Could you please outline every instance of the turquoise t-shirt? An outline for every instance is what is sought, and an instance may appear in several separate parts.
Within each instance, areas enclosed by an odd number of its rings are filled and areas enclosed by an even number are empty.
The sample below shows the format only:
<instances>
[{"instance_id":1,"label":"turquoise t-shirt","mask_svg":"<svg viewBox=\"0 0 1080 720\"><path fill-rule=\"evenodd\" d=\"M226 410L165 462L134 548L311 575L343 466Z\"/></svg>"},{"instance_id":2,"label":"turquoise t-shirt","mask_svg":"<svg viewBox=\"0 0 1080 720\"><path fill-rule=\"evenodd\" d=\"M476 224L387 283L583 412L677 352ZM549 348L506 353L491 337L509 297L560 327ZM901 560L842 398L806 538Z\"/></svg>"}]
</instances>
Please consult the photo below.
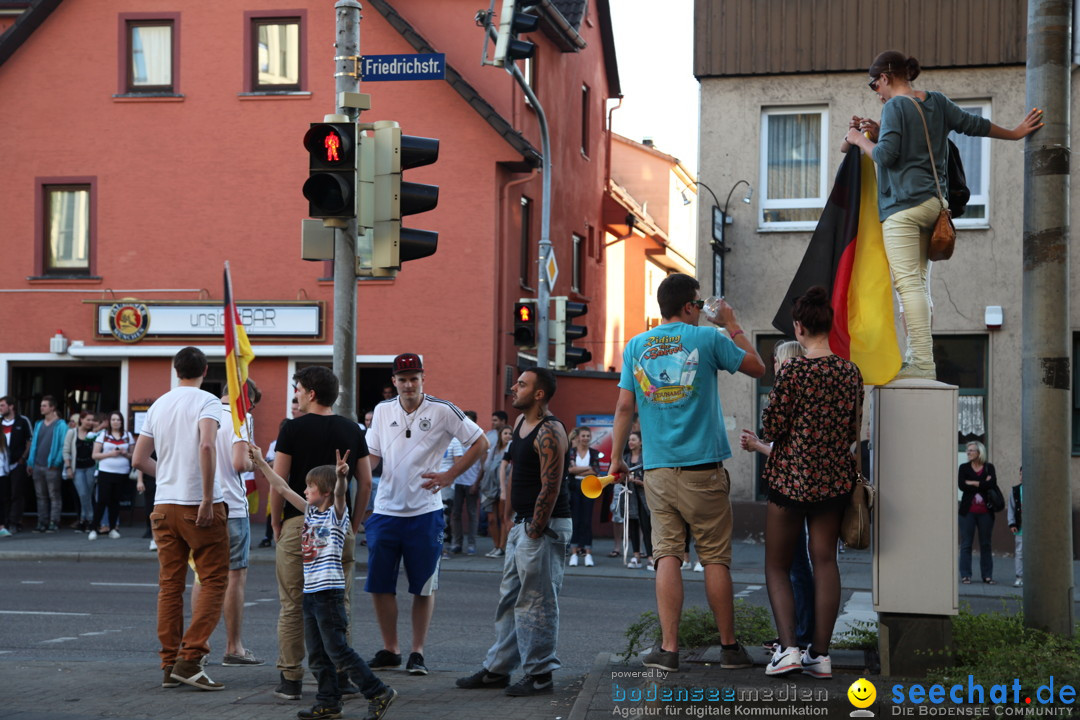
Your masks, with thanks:
<instances>
[{"instance_id":1,"label":"turquoise t-shirt","mask_svg":"<svg viewBox=\"0 0 1080 720\"><path fill-rule=\"evenodd\" d=\"M678 467L723 461L732 455L722 420L722 410L717 385L717 370L725 370L733 375L741 365L745 352L727 337L714 328L675 322L661 325L631 339L623 353L623 366L619 387L635 393L642 432L644 468Z\"/></svg>"}]
</instances>

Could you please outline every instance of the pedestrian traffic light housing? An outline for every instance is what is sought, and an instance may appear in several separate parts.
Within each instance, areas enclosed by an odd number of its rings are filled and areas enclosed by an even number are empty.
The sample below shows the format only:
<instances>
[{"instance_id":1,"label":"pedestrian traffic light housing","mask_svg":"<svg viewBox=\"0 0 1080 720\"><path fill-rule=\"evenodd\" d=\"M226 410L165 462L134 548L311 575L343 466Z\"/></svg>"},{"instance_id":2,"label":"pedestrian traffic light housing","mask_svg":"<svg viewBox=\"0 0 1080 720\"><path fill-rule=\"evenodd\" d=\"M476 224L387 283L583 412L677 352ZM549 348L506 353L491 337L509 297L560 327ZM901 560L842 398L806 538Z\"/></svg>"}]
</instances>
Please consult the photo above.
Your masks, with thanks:
<instances>
[{"instance_id":1,"label":"pedestrian traffic light housing","mask_svg":"<svg viewBox=\"0 0 1080 720\"><path fill-rule=\"evenodd\" d=\"M311 124L304 138L304 145L309 155L309 176L303 186L303 194L309 203L309 216L315 218L355 218L356 150L356 125L349 122L323 122Z\"/></svg>"},{"instance_id":2,"label":"pedestrian traffic light housing","mask_svg":"<svg viewBox=\"0 0 1080 720\"><path fill-rule=\"evenodd\" d=\"M494 65L505 66L506 61L512 62L519 59L531 58L535 51L535 44L518 38L519 33L529 33L536 30L539 22L539 16L524 11L536 4L536 0L503 0L500 22L493 60Z\"/></svg>"},{"instance_id":3,"label":"pedestrian traffic light housing","mask_svg":"<svg viewBox=\"0 0 1080 720\"><path fill-rule=\"evenodd\" d=\"M577 325L571 324L572 319L588 314L588 303L569 301L567 297L552 297L555 304L555 315L553 331L551 335L552 339L555 344L554 363L557 368L564 369L571 369L580 364L590 362L592 358L591 352L583 348L573 346L573 342L586 336L588 331L584 325Z\"/></svg>"},{"instance_id":4,"label":"pedestrian traffic light housing","mask_svg":"<svg viewBox=\"0 0 1080 720\"><path fill-rule=\"evenodd\" d=\"M536 347L536 299L523 298L518 300L514 305L514 345L520 347Z\"/></svg>"},{"instance_id":5,"label":"pedestrian traffic light housing","mask_svg":"<svg viewBox=\"0 0 1080 720\"><path fill-rule=\"evenodd\" d=\"M437 251L438 232L400 227L403 216L429 211L438 206L439 186L402 181L403 170L432 164L437 161L439 152L439 139L403 135L397 122L391 121L379 121L374 124L374 218L373 267L394 270L398 270L403 262L431 256Z\"/></svg>"}]
</instances>

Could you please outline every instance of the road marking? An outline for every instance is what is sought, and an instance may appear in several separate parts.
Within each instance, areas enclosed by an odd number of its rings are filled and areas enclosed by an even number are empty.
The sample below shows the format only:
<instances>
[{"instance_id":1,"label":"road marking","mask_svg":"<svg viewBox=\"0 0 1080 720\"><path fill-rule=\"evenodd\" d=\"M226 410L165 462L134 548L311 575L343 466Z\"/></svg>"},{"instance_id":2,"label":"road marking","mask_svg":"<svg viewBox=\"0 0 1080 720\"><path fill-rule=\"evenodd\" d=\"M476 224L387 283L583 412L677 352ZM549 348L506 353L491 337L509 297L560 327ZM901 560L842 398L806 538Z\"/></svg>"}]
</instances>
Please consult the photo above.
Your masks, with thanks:
<instances>
[{"instance_id":1,"label":"road marking","mask_svg":"<svg viewBox=\"0 0 1080 720\"><path fill-rule=\"evenodd\" d=\"M44 581L30 581L24 580L20 582L22 584L35 585L39 585L44 584Z\"/></svg>"},{"instance_id":2,"label":"road marking","mask_svg":"<svg viewBox=\"0 0 1080 720\"><path fill-rule=\"evenodd\" d=\"M0 610L0 614L15 615L34 615L57 616L90 616L90 613L66 612L38 611L24 611Z\"/></svg>"},{"instance_id":3,"label":"road marking","mask_svg":"<svg viewBox=\"0 0 1080 720\"><path fill-rule=\"evenodd\" d=\"M754 592L760 590L763 586L753 585L749 585L743 590L738 593L733 597L746 597L750 595Z\"/></svg>"},{"instance_id":4,"label":"road marking","mask_svg":"<svg viewBox=\"0 0 1080 720\"><path fill-rule=\"evenodd\" d=\"M257 605L259 603L255 602L245 602L243 607L252 607Z\"/></svg>"},{"instance_id":5,"label":"road marking","mask_svg":"<svg viewBox=\"0 0 1080 720\"><path fill-rule=\"evenodd\" d=\"M62 637L58 638L44 641L40 644L59 643L77 640L79 638L73 637Z\"/></svg>"},{"instance_id":6,"label":"road marking","mask_svg":"<svg viewBox=\"0 0 1080 720\"><path fill-rule=\"evenodd\" d=\"M158 583L129 583L107 582L91 582L91 586L114 587L148 587L157 588L159 587Z\"/></svg>"}]
</instances>

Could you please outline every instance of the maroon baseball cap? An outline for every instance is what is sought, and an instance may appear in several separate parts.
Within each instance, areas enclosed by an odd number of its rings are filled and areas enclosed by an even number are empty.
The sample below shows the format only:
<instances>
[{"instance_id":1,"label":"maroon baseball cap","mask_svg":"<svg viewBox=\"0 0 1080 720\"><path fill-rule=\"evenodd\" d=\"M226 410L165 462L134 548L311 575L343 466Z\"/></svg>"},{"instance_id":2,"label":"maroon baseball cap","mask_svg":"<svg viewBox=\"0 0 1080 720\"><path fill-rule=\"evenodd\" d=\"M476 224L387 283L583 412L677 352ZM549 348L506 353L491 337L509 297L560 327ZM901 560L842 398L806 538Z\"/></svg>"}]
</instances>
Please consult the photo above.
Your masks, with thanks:
<instances>
[{"instance_id":1,"label":"maroon baseball cap","mask_svg":"<svg viewBox=\"0 0 1080 720\"><path fill-rule=\"evenodd\" d=\"M404 353L395 357L393 364L393 375L405 372L422 372L423 368L421 359L417 354L411 353Z\"/></svg>"}]
</instances>

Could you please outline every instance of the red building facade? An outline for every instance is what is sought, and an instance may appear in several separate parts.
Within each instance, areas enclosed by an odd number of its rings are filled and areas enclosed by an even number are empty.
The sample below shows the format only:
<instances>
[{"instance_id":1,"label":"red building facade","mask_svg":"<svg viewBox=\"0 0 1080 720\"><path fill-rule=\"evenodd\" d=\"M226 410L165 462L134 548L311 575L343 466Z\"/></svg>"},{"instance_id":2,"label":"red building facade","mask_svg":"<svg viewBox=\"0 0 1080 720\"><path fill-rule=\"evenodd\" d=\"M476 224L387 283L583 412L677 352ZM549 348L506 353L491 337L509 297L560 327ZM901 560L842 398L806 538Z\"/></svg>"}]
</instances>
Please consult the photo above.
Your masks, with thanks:
<instances>
[{"instance_id":1,"label":"red building facade","mask_svg":"<svg viewBox=\"0 0 1080 720\"><path fill-rule=\"evenodd\" d=\"M0 155L0 245L5 273L0 281L0 394L16 397L21 413L34 417L41 394L59 396L67 412L85 404L104 412L120 407L134 422L137 410L172 387L171 356L184 344L204 347L212 361L208 390L225 382L220 321L223 261L230 261L235 289L257 357L251 369L265 396L255 412L257 442L266 447L289 408L291 374L304 364L332 362L333 283L330 263L300 260L300 221L308 211L300 190L308 172L301 140L308 125L334 110L334 3L303 0L275 7L232 0L141 0L137 3L39 0L0 4L15 20L0 37ZM446 53L446 81L361 83L373 102L360 121L397 120L407 134L440 138L440 159L433 166L409 171L409 180L440 185L439 206L405 224L440 231L437 254L405 265L396 279L359 279L357 327L358 409L376 404L394 354L417 351L425 359L427 391L487 417L495 409L511 410L505 388L520 362L512 340L512 302L535 295L541 210L540 139L536 114L506 71L479 64L483 34L474 21L476 6L463 0L370 0L362 5L361 54ZM604 302L602 206L608 171L607 100L620 94L607 1L542 2L540 30L528 36L538 47L528 72L551 125L553 184L551 237L560 271L553 293L590 304L586 318L594 361L564 376L553 408L570 423L575 415L611 412L615 380L603 370Z\"/></svg>"}]
</instances>

